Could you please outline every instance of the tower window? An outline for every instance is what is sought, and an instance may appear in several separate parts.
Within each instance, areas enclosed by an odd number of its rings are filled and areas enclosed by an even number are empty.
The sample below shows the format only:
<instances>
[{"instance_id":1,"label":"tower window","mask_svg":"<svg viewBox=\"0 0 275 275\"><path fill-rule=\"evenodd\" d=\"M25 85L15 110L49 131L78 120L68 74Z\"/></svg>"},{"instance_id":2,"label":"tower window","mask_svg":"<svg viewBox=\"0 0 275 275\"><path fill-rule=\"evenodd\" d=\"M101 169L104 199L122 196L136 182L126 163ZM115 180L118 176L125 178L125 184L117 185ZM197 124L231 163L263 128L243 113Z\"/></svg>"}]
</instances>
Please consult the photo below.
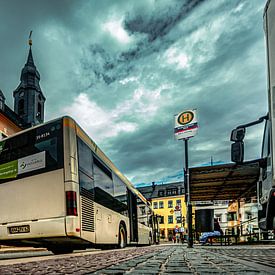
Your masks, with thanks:
<instances>
[{"instance_id":1,"label":"tower window","mask_svg":"<svg viewBox=\"0 0 275 275\"><path fill-rule=\"evenodd\" d=\"M41 119L42 106L41 103L38 103L37 108L37 118L40 119Z\"/></svg>"},{"instance_id":2,"label":"tower window","mask_svg":"<svg viewBox=\"0 0 275 275\"><path fill-rule=\"evenodd\" d=\"M18 103L18 114L20 115L24 114L24 99L20 99Z\"/></svg>"}]
</instances>

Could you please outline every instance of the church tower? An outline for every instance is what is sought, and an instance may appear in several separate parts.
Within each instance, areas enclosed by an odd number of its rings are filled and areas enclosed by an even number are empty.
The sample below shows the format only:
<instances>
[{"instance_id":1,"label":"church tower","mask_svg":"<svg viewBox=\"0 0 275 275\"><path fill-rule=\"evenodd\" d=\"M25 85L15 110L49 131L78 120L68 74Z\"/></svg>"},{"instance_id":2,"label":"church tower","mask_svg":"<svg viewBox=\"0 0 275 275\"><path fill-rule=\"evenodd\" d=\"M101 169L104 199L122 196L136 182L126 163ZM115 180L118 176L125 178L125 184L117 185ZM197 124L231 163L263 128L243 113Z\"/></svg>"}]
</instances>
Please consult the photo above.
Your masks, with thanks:
<instances>
[{"instance_id":1,"label":"church tower","mask_svg":"<svg viewBox=\"0 0 275 275\"><path fill-rule=\"evenodd\" d=\"M45 98L40 87L39 83L40 79L40 75L34 63L32 52L32 48L31 31L29 39L29 52L26 64L25 65L21 72L20 83L19 85L13 93L14 101L14 111L26 124L31 126L39 124L44 122L44 108Z\"/></svg>"}]
</instances>

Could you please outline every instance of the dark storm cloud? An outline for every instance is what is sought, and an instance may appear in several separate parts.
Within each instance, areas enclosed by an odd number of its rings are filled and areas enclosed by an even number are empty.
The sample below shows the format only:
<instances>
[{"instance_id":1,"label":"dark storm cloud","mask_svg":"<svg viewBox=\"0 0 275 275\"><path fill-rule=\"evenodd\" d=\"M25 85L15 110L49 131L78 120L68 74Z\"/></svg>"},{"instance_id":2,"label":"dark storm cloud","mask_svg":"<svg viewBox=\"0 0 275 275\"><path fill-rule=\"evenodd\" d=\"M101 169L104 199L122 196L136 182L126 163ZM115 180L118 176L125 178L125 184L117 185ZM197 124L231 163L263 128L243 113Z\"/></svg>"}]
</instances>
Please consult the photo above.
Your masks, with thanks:
<instances>
[{"instance_id":1,"label":"dark storm cloud","mask_svg":"<svg viewBox=\"0 0 275 275\"><path fill-rule=\"evenodd\" d=\"M0 45L0 87L4 92L9 104L12 105L12 91L18 85L21 69L25 63L28 50L27 39L29 31L33 29L33 52L36 65L41 75L41 86L47 98L46 109L46 119L66 114L72 115L95 140L98 144L123 172L136 183L153 181L182 172L183 160L183 142L173 140L173 115L188 108L197 108L199 117L199 134L190 141L190 165L194 166L209 162L211 155L217 161L230 162L230 131L239 124L245 123L258 118L266 113L266 71L262 17L264 3L256 0L163 1L123 1L36 1L0 0L0 34L3 41ZM261 129L252 130L248 133L246 150L247 158L257 157L259 153Z\"/></svg>"},{"instance_id":2,"label":"dark storm cloud","mask_svg":"<svg viewBox=\"0 0 275 275\"><path fill-rule=\"evenodd\" d=\"M170 30L181 20L199 4L204 0L189 0L187 1L172 1L170 5L165 6L162 10L156 9L155 13L147 15L142 14L138 14L133 16L129 15L125 20L124 24L126 28L129 32L133 34L138 33L146 34L148 37L148 41L151 42L160 37L162 37L169 33Z\"/></svg>"},{"instance_id":3,"label":"dark storm cloud","mask_svg":"<svg viewBox=\"0 0 275 275\"><path fill-rule=\"evenodd\" d=\"M199 114L199 135L192 140L190 148L191 155L190 160L192 166L210 161L211 155L217 161L230 162L230 131L239 124L254 120L266 113L266 104L257 104L266 102L265 83L265 68L259 69L259 65L254 63L253 57L255 53L260 60L265 58L263 47L264 43L262 30L254 33L255 25L252 21L244 27L236 29L229 33L223 33L216 42L215 51L211 59L204 64L195 67L191 77L187 74L180 74L181 81L177 81L177 72L173 71L162 74L162 77L173 80L176 85L183 84L182 93L177 89L173 89L169 92L175 98L182 96L183 100L175 101L173 106L166 106L160 113L164 114L165 111L171 114L176 110L180 110L185 106L197 106ZM118 148L117 155L122 152L125 157L117 161L125 170L128 174L135 167L145 172L149 175L153 168L159 176L163 175L160 167L164 167L163 160L166 166L166 173L169 169L180 170L184 152L177 149L179 145L171 138L169 129L174 127L162 119L162 127L155 127L149 126L138 133L136 137L141 137L141 143L137 142L134 134L129 134L119 143L114 142L116 148ZM259 157L261 129L258 129L258 139L247 142L249 146L246 151L247 159ZM258 52L258 41L260 41L261 52ZM142 177L135 176L135 180L141 181ZM200 90L196 95L192 90ZM132 152L140 152L133 156ZM153 174L150 179L154 181ZM156 149L152 149L156 143ZM185 91L188 96L184 96ZM231 78L227 79L229 74Z\"/></svg>"},{"instance_id":4,"label":"dark storm cloud","mask_svg":"<svg viewBox=\"0 0 275 275\"><path fill-rule=\"evenodd\" d=\"M94 58L93 64L89 63L89 68L92 72L91 81L103 81L108 84L126 77L136 64L132 64L139 59L144 58L154 52L158 52L162 51L174 42L177 38L172 39L170 38L166 41L164 37L186 16L199 4L204 0L191 0L189 1L173 1L163 6L161 10L157 8L157 4L153 7L156 8L146 15L146 10L143 10L143 14L133 12L135 14L128 14L124 21L124 27L131 35L142 34L146 34L146 38L139 42L128 50L117 54L111 57L106 50L98 45L90 45L90 53ZM87 70L87 63L83 60L82 61L84 66ZM120 68L119 70L114 70L114 66ZM154 42L154 41L158 38L162 40Z\"/></svg>"},{"instance_id":5,"label":"dark storm cloud","mask_svg":"<svg viewBox=\"0 0 275 275\"><path fill-rule=\"evenodd\" d=\"M120 139L111 139L112 146L105 145L111 157L120 169L126 174L131 175L131 176L135 182L141 182L144 178L142 175L146 174L151 176L146 180L152 181L156 179L155 174L159 178L173 172L178 170L181 166L181 162L180 153L177 152L179 148L181 152L182 146L173 141L173 133L171 120L164 123L152 125L149 127L145 127L134 133L128 133L120 136Z\"/></svg>"}]
</instances>

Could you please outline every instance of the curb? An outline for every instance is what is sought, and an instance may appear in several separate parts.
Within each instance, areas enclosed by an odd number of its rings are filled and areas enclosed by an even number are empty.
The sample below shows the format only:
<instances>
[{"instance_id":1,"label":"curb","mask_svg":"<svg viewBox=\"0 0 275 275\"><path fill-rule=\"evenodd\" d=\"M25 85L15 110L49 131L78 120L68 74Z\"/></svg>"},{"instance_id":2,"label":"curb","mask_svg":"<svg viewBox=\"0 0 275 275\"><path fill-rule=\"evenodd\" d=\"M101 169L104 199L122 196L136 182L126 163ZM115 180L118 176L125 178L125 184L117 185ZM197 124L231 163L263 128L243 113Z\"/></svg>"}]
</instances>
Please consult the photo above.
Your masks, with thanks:
<instances>
[{"instance_id":1,"label":"curb","mask_svg":"<svg viewBox=\"0 0 275 275\"><path fill-rule=\"evenodd\" d=\"M47 249L45 248L41 248L25 247L6 247L4 248L0 248L0 254L14 253L31 252L43 251L47 251Z\"/></svg>"}]
</instances>

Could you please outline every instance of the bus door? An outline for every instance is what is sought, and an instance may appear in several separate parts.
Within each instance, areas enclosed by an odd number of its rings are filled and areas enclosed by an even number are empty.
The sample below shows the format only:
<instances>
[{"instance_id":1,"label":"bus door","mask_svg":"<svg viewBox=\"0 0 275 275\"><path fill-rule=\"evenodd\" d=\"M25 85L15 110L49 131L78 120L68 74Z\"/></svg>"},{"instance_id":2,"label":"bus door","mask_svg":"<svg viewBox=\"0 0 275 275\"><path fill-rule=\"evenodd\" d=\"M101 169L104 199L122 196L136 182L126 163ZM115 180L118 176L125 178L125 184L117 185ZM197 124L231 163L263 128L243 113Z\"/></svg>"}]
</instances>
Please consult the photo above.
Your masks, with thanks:
<instances>
[{"instance_id":1,"label":"bus door","mask_svg":"<svg viewBox=\"0 0 275 275\"><path fill-rule=\"evenodd\" d=\"M138 242L138 229L137 210L137 199L135 195L128 189L127 189L128 207L129 214L130 232L130 241L133 242Z\"/></svg>"}]
</instances>

